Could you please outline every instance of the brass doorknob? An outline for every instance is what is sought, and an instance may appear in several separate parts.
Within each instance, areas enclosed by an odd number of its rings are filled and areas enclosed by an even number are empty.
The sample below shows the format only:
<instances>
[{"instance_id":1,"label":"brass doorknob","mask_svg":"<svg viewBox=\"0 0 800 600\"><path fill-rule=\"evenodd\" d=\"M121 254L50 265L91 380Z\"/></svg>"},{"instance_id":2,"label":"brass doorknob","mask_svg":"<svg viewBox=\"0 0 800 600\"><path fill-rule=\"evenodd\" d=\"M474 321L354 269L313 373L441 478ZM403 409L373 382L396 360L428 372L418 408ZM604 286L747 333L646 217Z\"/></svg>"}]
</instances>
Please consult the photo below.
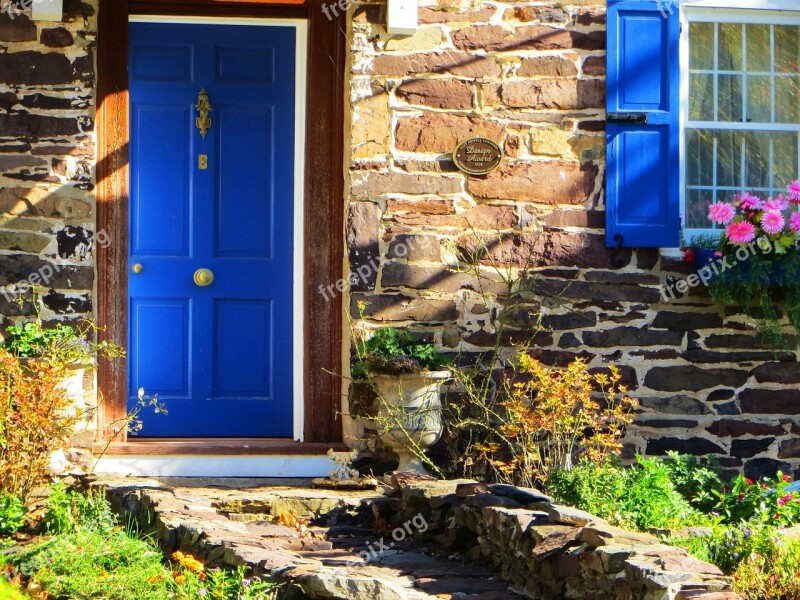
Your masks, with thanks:
<instances>
[{"instance_id":1,"label":"brass doorknob","mask_svg":"<svg viewBox=\"0 0 800 600\"><path fill-rule=\"evenodd\" d=\"M194 281L197 286L202 287L206 287L212 284L214 280L214 274L210 269L202 268L197 270L194 274Z\"/></svg>"},{"instance_id":2,"label":"brass doorknob","mask_svg":"<svg viewBox=\"0 0 800 600\"><path fill-rule=\"evenodd\" d=\"M143 269L143 265L141 263L137 263L132 266L132 269L133 273L138 274L142 273Z\"/></svg>"}]
</instances>

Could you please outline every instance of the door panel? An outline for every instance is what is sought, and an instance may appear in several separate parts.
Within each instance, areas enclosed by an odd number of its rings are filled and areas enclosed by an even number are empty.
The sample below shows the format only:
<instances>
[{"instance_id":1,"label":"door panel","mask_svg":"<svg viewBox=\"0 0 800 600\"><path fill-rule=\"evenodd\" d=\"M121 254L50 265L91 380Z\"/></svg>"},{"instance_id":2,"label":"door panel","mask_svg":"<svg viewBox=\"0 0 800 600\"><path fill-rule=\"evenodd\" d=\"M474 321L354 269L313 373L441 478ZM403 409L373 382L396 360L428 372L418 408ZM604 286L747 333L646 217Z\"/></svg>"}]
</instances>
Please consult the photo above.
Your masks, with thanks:
<instances>
[{"instance_id":1,"label":"door panel","mask_svg":"<svg viewBox=\"0 0 800 600\"><path fill-rule=\"evenodd\" d=\"M130 49L131 159L131 265L142 264L142 272L129 275L130 355L129 409L135 403L139 387L166 404L167 416L143 413L142 437L287 437L292 435L292 354L293 181L295 28L284 26L243 26L131 23ZM204 139L196 125L195 103L202 88L210 95L212 125ZM201 268L213 271L214 282L204 287L195 284L194 273ZM207 168L200 169L199 155L207 156Z\"/></svg>"}]
</instances>

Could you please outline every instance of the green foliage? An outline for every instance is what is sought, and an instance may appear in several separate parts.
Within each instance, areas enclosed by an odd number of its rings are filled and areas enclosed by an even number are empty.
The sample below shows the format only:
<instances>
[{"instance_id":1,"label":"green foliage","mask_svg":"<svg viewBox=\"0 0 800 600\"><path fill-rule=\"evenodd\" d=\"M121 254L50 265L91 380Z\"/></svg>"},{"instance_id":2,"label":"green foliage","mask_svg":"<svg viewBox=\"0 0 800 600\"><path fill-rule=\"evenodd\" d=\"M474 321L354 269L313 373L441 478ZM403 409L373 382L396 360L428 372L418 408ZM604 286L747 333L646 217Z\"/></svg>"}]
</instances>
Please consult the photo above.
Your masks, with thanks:
<instances>
[{"instance_id":1,"label":"green foliage","mask_svg":"<svg viewBox=\"0 0 800 600\"><path fill-rule=\"evenodd\" d=\"M26 509L23 501L21 497L17 495L0 492L0 535L9 535L14 533L20 529L25 523L26 519Z\"/></svg>"},{"instance_id":2,"label":"green foliage","mask_svg":"<svg viewBox=\"0 0 800 600\"><path fill-rule=\"evenodd\" d=\"M45 328L40 318L37 317L35 321L8 327L8 334L1 346L17 357L43 359L63 365L90 365L97 357L116 358L125 354L120 347L105 341L98 343L92 341L98 328L89 320L78 330L70 326L59 324L52 328Z\"/></svg>"},{"instance_id":3,"label":"green foliage","mask_svg":"<svg viewBox=\"0 0 800 600\"><path fill-rule=\"evenodd\" d=\"M624 467L612 462L597 464L582 462L570 470L557 471L548 479L548 491L560 500L604 518L615 524L642 530L653 528L677 528L704 523L707 519L680 493L673 479L673 473L669 461L657 458L646 458L639 456L636 464L630 467Z\"/></svg>"},{"instance_id":4,"label":"green foliage","mask_svg":"<svg viewBox=\"0 0 800 600\"><path fill-rule=\"evenodd\" d=\"M0 574L0 599L5 600L30 600L15 588Z\"/></svg>"},{"instance_id":5,"label":"green foliage","mask_svg":"<svg viewBox=\"0 0 800 600\"><path fill-rule=\"evenodd\" d=\"M798 565L800 565L800 539L785 539L779 536L771 536L767 541L759 545L759 551L751 553L746 560L741 560L734 573L734 589L748 600L797 600L800 596L800 578L798 574Z\"/></svg>"},{"instance_id":6,"label":"green foliage","mask_svg":"<svg viewBox=\"0 0 800 600\"><path fill-rule=\"evenodd\" d=\"M133 533L114 526L109 506L101 492L93 492L83 496L58 483L53 486L45 519L51 537L43 542L27 547L22 553L9 556L9 560L24 578L35 581L52 598L123 598L133 600L154 600L212 598L218 600L265 600L274 596L275 583L255 577L248 578L244 568L233 570L206 569L203 563L189 555L178 552L173 554L173 563L166 562L154 541L138 539Z\"/></svg>"},{"instance_id":7,"label":"green foliage","mask_svg":"<svg viewBox=\"0 0 800 600\"><path fill-rule=\"evenodd\" d=\"M115 521L110 506L100 490L90 490L85 494L77 493L62 482L54 482L50 487L51 493L48 499L44 520L45 527L48 533L57 534L74 533L80 528L104 532L112 531Z\"/></svg>"},{"instance_id":8,"label":"green foliage","mask_svg":"<svg viewBox=\"0 0 800 600\"><path fill-rule=\"evenodd\" d=\"M704 459L702 462L692 455L683 455L673 451L669 451L665 466L670 472L672 481L675 487L684 498L688 500L693 507L705 513L710 513L718 501L718 494L723 491L724 485L721 476L721 470L716 460L712 457Z\"/></svg>"},{"instance_id":9,"label":"green foliage","mask_svg":"<svg viewBox=\"0 0 800 600\"><path fill-rule=\"evenodd\" d=\"M354 378L363 378L369 373L396 375L426 371L436 371L445 368L449 364L446 358L434 344L420 341L408 332L394 328L384 328L377 330L369 339L360 339L356 341L356 351L357 359L352 368L352 374Z\"/></svg>"},{"instance_id":10,"label":"green foliage","mask_svg":"<svg viewBox=\"0 0 800 600\"><path fill-rule=\"evenodd\" d=\"M800 493L786 491L792 481L790 477L779 472L775 478L764 478L759 482L739 475L733 481L730 486L719 493L715 510L725 524L751 523L755 522L775 526L790 526L800 521Z\"/></svg>"},{"instance_id":11,"label":"green foliage","mask_svg":"<svg viewBox=\"0 0 800 600\"><path fill-rule=\"evenodd\" d=\"M741 306L744 313L755 320L764 339L774 347L784 349L796 348L799 342L791 340L783 331L781 320L781 308L795 335L800 331L800 253L796 249L780 254L775 252L761 253L757 251L743 261L735 259L736 247L723 240L719 249L729 260L732 266L709 282L708 287L711 297L715 303L725 306ZM760 240L756 248L763 250L769 245L769 240L763 245Z\"/></svg>"}]
</instances>

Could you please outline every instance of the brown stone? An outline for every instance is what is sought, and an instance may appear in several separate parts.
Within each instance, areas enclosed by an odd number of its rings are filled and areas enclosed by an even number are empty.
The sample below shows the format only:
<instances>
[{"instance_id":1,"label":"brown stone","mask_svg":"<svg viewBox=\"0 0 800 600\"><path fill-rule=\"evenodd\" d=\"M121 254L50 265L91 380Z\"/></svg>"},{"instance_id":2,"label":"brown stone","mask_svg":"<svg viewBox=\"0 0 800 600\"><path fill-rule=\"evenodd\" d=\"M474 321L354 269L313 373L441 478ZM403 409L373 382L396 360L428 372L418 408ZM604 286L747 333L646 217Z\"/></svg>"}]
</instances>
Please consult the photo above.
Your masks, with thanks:
<instances>
[{"instance_id":1,"label":"brown stone","mask_svg":"<svg viewBox=\"0 0 800 600\"><path fill-rule=\"evenodd\" d=\"M513 29L507 29L499 25L474 25L454 32L451 37L454 45L461 50L484 50L488 52L503 51L569 49L573 47L573 33L557 28L538 25Z\"/></svg>"},{"instance_id":2,"label":"brown stone","mask_svg":"<svg viewBox=\"0 0 800 600\"><path fill-rule=\"evenodd\" d=\"M359 315L358 302L364 302L364 316L377 321L400 321L439 322L452 321L458 318L459 314L456 304L451 300L437 300L426 298L411 298L407 296L390 294L370 295L352 294L351 299L351 305L350 310L352 315Z\"/></svg>"},{"instance_id":3,"label":"brown stone","mask_svg":"<svg viewBox=\"0 0 800 600\"><path fill-rule=\"evenodd\" d=\"M352 108L352 117L351 136L353 147L353 158L360 158L370 157L376 154L383 154L387 152L390 131L389 108L389 99L387 91L381 86L373 85L368 96L353 103Z\"/></svg>"},{"instance_id":4,"label":"brown stone","mask_svg":"<svg viewBox=\"0 0 800 600\"><path fill-rule=\"evenodd\" d=\"M432 152L451 153L457 144L472 137L485 137L498 141L502 139L504 128L501 124L480 118L439 113L399 119L396 131L396 145L398 150L414 152Z\"/></svg>"},{"instance_id":5,"label":"brown stone","mask_svg":"<svg viewBox=\"0 0 800 600\"><path fill-rule=\"evenodd\" d=\"M590 163L582 164L575 162L557 161L521 163L503 165L486 176L481 178L470 177L468 181L468 191L478 198L510 200L549 204L581 204L587 200L594 190L598 172L597 166Z\"/></svg>"},{"instance_id":6,"label":"brown stone","mask_svg":"<svg viewBox=\"0 0 800 600\"><path fill-rule=\"evenodd\" d=\"M576 20L577 24L589 26L590 25L601 24L601 25L606 23L606 12L604 9L596 8L583 8L578 11Z\"/></svg>"},{"instance_id":7,"label":"brown stone","mask_svg":"<svg viewBox=\"0 0 800 600\"><path fill-rule=\"evenodd\" d=\"M18 113L16 114L0 114L0 135L7 137L17 137L35 139L78 134L80 129L76 118L63 118L27 113ZM6 55L0 54L0 60Z\"/></svg>"},{"instance_id":8,"label":"brown stone","mask_svg":"<svg viewBox=\"0 0 800 600\"><path fill-rule=\"evenodd\" d=\"M606 72L606 61L605 57L595 56L589 56L583 61L582 70L584 75L595 76L603 76Z\"/></svg>"},{"instance_id":9,"label":"brown stone","mask_svg":"<svg viewBox=\"0 0 800 600\"><path fill-rule=\"evenodd\" d=\"M784 428L775 422L770 423L756 422L751 420L735 419L721 419L711 424L706 430L718 437L737 437L745 435L781 435L785 433Z\"/></svg>"},{"instance_id":10,"label":"brown stone","mask_svg":"<svg viewBox=\"0 0 800 600\"><path fill-rule=\"evenodd\" d=\"M517 74L523 77L569 77L577 75L578 71L574 62L563 57L549 56L544 57L528 58L524 58Z\"/></svg>"},{"instance_id":11,"label":"brown stone","mask_svg":"<svg viewBox=\"0 0 800 600\"><path fill-rule=\"evenodd\" d=\"M598 547L612 545L627 545L631 544L636 545L642 544L651 545L659 545L659 540L655 536L645 533L635 532L607 525L600 525L593 524L583 527L578 538L578 539L593 547Z\"/></svg>"},{"instance_id":12,"label":"brown stone","mask_svg":"<svg viewBox=\"0 0 800 600\"><path fill-rule=\"evenodd\" d=\"M505 346L548 347L553 345L553 337L551 333L542 331L538 332L534 329L516 330L505 328L500 335L500 345ZM496 345L497 339L497 333L484 330L479 330L464 337L464 341L474 346L484 348L492 348Z\"/></svg>"},{"instance_id":13,"label":"brown stone","mask_svg":"<svg viewBox=\"0 0 800 600\"><path fill-rule=\"evenodd\" d=\"M355 277L351 277L351 285L354 290L373 290L377 279L377 261L379 254L379 209L375 204L368 202L354 202L349 206L346 236L351 272L359 274Z\"/></svg>"},{"instance_id":14,"label":"brown stone","mask_svg":"<svg viewBox=\"0 0 800 600\"><path fill-rule=\"evenodd\" d=\"M369 197L384 194L398 193L413 194L449 194L461 191L461 185L459 179L436 176L389 173L360 172L354 175L352 182L351 193L356 197Z\"/></svg>"},{"instance_id":15,"label":"brown stone","mask_svg":"<svg viewBox=\"0 0 800 600\"><path fill-rule=\"evenodd\" d=\"M28 16L20 14L16 15L12 18L8 11L3 10L0 14L0 41L5 42L16 42L35 41L37 38L37 28L34 22Z\"/></svg>"},{"instance_id":16,"label":"brown stone","mask_svg":"<svg viewBox=\"0 0 800 600\"><path fill-rule=\"evenodd\" d=\"M582 227L596 229L602 229L605 225L605 211L589 210L563 210L558 212L550 213L544 217L544 221L547 227L553 228L576 227Z\"/></svg>"},{"instance_id":17,"label":"brown stone","mask_svg":"<svg viewBox=\"0 0 800 600\"><path fill-rule=\"evenodd\" d=\"M393 259L404 259L410 262L418 261L441 262L442 257L439 239L437 237L429 235L399 235L391 240L388 250L388 258Z\"/></svg>"},{"instance_id":18,"label":"brown stone","mask_svg":"<svg viewBox=\"0 0 800 600\"><path fill-rule=\"evenodd\" d=\"M667 555L659 558L660 566L666 571L688 572L709 575L715 575L719 576L723 575L722 571L716 566L689 556L671 555Z\"/></svg>"},{"instance_id":19,"label":"brown stone","mask_svg":"<svg viewBox=\"0 0 800 600\"><path fill-rule=\"evenodd\" d=\"M509 206L479 205L459 214L451 215L423 215L417 214L395 215L394 220L400 223L433 226L469 230L482 230L495 231L509 229L517 225L517 217L513 207Z\"/></svg>"},{"instance_id":20,"label":"brown stone","mask_svg":"<svg viewBox=\"0 0 800 600\"><path fill-rule=\"evenodd\" d=\"M414 75L424 73L432 73L436 74L447 73L462 77L478 78L485 77L499 77L502 71L500 66L494 59L462 52L448 52L433 54L416 54L400 56L385 54L380 54L371 62L364 67L364 72L368 74L390 76Z\"/></svg>"},{"instance_id":21,"label":"brown stone","mask_svg":"<svg viewBox=\"0 0 800 600\"><path fill-rule=\"evenodd\" d=\"M48 161L39 158L23 154L19 155L0 155L0 171L4 171L14 169L25 166L39 166L46 165Z\"/></svg>"},{"instance_id":22,"label":"brown stone","mask_svg":"<svg viewBox=\"0 0 800 600\"><path fill-rule=\"evenodd\" d=\"M497 12L497 8L493 5L485 5L479 9L467 11L457 12L446 10L441 10L424 7L420 7L418 13L418 18L420 23L449 23L472 22L487 22Z\"/></svg>"},{"instance_id":23,"label":"brown stone","mask_svg":"<svg viewBox=\"0 0 800 600\"><path fill-rule=\"evenodd\" d=\"M70 46L74 43L74 39L70 31L63 27L53 28L43 29L41 33L40 40L42 44L48 47L59 48Z\"/></svg>"},{"instance_id":24,"label":"brown stone","mask_svg":"<svg viewBox=\"0 0 800 600\"><path fill-rule=\"evenodd\" d=\"M415 199L397 199L391 198L387 200L387 213L412 213L421 218L425 218L430 215L445 215L455 213L452 199L429 198Z\"/></svg>"},{"instance_id":25,"label":"brown stone","mask_svg":"<svg viewBox=\"0 0 800 600\"><path fill-rule=\"evenodd\" d=\"M783 384L788 385L800 383L800 363L796 362L770 362L757 366L752 372L758 382L762 383L766 382Z\"/></svg>"},{"instance_id":26,"label":"brown stone","mask_svg":"<svg viewBox=\"0 0 800 600\"><path fill-rule=\"evenodd\" d=\"M539 559L543 559L560 553L570 547L581 543L577 539L580 529L576 527L568 531L553 533L540 543L535 546L531 552L531 555Z\"/></svg>"},{"instance_id":27,"label":"brown stone","mask_svg":"<svg viewBox=\"0 0 800 600\"><path fill-rule=\"evenodd\" d=\"M461 109L468 109L473 107L473 90L471 84L460 80L424 79L406 81L396 89L396 94L410 104L419 104L438 108Z\"/></svg>"},{"instance_id":28,"label":"brown stone","mask_svg":"<svg viewBox=\"0 0 800 600\"><path fill-rule=\"evenodd\" d=\"M463 289L470 289L476 291L483 289L486 293L502 295L508 293L508 289L505 283L488 275L480 282L475 276L465 273L451 271L443 267L422 267L393 261L385 264L382 269L381 284L384 288L408 287L414 289L424 289L451 293Z\"/></svg>"},{"instance_id":29,"label":"brown stone","mask_svg":"<svg viewBox=\"0 0 800 600\"><path fill-rule=\"evenodd\" d=\"M554 7L521 6L513 8L513 11L507 11L505 15L505 20L515 19L519 21L526 22L536 21L550 23L562 23L567 21L568 15L563 9Z\"/></svg>"},{"instance_id":30,"label":"brown stone","mask_svg":"<svg viewBox=\"0 0 800 600\"><path fill-rule=\"evenodd\" d=\"M566 109L602 108L605 104L605 80L543 79L541 80L512 81L503 84L500 88L499 96L503 103L513 108L552 109Z\"/></svg>"},{"instance_id":31,"label":"brown stone","mask_svg":"<svg viewBox=\"0 0 800 600\"><path fill-rule=\"evenodd\" d=\"M17 52L0 54L0 81L10 85L16 84L39 85L55 85L72 83L78 81L91 82L93 78L94 64L91 56L82 56L71 61L65 55L57 53L43 53L32 51ZM0 126L0 131L5 131L4 127Z\"/></svg>"},{"instance_id":32,"label":"brown stone","mask_svg":"<svg viewBox=\"0 0 800 600\"><path fill-rule=\"evenodd\" d=\"M800 390L794 389L769 390L763 389L747 389L739 393L739 402L742 413L747 414L771 414L796 415L800 414Z\"/></svg>"}]
</instances>

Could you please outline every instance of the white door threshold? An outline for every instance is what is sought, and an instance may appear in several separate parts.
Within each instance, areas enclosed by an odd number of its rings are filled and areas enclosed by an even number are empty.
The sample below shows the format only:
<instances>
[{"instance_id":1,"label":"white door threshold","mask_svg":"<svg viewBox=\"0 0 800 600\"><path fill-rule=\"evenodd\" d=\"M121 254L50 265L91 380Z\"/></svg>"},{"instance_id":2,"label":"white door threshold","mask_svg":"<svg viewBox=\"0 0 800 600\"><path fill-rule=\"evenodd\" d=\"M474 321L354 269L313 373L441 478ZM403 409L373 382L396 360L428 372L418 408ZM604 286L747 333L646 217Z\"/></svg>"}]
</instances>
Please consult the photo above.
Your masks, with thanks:
<instances>
[{"instance_id":1,"label":"white door threshold","mask_svg":"<svg viewBox=\"0 0 800 600\"><path fill-rule=\"evenodd\" d=\"M112 474L122 476L149 477L239 477L262 478L302 478L327 477L335 467L334 462L327 455L298 455L261 455L257 456L237 455L226 456L222 455L143 455L105 456L98 461L94 471L99 474Z\"/></svg>"}]
</instances>

